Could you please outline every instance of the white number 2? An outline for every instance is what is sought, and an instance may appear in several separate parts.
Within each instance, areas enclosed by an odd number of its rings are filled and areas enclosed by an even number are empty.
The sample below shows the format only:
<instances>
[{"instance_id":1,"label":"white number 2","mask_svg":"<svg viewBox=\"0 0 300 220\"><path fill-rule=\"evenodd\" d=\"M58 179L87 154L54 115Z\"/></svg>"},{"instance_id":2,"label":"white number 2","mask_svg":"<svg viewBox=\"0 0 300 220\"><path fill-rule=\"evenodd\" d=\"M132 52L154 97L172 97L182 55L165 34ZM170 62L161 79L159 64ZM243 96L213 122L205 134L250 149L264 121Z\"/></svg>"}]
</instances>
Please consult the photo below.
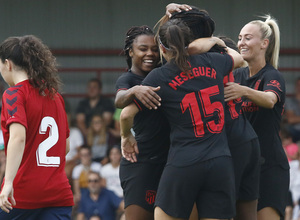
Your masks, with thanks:
<instances>
[{"instance_id":1,"label":"white number 2","mask_svg":"<svg viewBox=\"0 0 300 220\"><path fill-rule=\"evenodd\" d=\"M42 134L46 134L48 127L50 128L49 135L49 137L39 144L39 146L36 152L37 164L38 166L53 167L58 167L60 164L60 157L51 156L47 156L47 151L54 146L57 142L59 138L58 126L57 125L54 118L47 116L42 119L40 126L39 133Z\"/></svg>"}]
</instances>

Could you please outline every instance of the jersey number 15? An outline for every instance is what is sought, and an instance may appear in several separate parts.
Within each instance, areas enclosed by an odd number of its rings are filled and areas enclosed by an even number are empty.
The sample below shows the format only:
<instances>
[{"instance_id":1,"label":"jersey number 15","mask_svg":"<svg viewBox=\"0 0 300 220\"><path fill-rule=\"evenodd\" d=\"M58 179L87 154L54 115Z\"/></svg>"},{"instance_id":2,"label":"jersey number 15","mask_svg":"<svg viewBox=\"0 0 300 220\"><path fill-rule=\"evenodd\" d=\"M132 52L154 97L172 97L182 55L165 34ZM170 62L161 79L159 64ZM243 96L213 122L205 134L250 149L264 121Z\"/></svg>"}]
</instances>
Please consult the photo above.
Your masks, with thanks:
<instances>
[{"instance_id":1,"label":"jersey number 15","mask_svg":"<svg viewBox=\"0 0 300 220\"><path fill-rule=\"evenodd\" d=\"M224 108L222 103L218 101L212 102L209 97L214 96L219 94L219 89L217 85L198 91L199 97L204 116L205 117L209 117L213 116L216 111L218 118L218 123L215 122L215 120L208 121L206 124L208 130L212 133L219 133L223 130L224 124ZM196 94L193 92L185 95L181 103L181 109L183 114L187 109L189 109L194 129L195 137L203 137L205 132L204 129L204 124L201 115L199 105L196 98Z\"/></svg>"}]
</instances>

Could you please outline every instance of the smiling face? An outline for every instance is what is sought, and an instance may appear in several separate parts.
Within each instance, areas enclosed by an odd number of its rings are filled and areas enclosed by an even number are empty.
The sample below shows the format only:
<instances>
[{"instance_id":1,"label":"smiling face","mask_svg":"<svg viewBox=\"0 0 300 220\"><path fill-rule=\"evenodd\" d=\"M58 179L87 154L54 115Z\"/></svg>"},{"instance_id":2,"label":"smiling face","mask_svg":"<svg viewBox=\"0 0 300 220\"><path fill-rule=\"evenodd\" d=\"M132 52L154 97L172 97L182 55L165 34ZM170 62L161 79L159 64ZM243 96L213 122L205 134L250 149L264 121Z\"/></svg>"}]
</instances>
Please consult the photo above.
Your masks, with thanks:
<instances>
[{"instance_id":1,"label":"smiling face","mask_svg":"<svg viewBox=\"0 0 300 220\"><path fill-rule=\"evenodd\" d=\"M238 48L242 56L247 62L251 62L252 60L259 59L264 59L264 58L268 44L268 40L264 39L262 39L262 36L258 25L254 24L246 24L242 29L239 35L238 46Z\"/></svg>"},{"instance_id":2,"label":"smiling face","mask_svg":"<svg viewBox=\"0 0 300 220\"><path fill-rule=\"evenodd\" d=\"M157 44L155 43L154 36L150 35L139 35L133 42L132 47L129 52L129 55L132 59L132 71L136 74L144 76L148 74L150 71L156 67L159 61L159 50Z\"/></svg>"}]
</instances>

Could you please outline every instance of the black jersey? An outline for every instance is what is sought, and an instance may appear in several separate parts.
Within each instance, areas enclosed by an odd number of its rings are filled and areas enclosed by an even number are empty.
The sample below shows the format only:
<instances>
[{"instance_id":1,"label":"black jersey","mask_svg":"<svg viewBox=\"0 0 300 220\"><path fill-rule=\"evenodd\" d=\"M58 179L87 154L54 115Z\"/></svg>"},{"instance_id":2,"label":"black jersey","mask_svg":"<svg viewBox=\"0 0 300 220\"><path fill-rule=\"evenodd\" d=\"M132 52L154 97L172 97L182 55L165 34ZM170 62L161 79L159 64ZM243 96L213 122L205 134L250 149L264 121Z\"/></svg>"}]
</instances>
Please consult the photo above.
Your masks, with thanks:
<instances>
[{"instance_id":1,"label":"black jersey","mask_svg":"<svg viewBox=\"0 0 300 220\"><path fill-rule=\"evenodd\" d=\"M225 103L225 120L226 132L228 140L229 147L236 146L238 146L243 147L242 143L248 142L249 141L255 138L257 138L257 136L253 128L243 113L241 109L242 107L242 99L240 98L238 99L233 100L226 102ZM225 87L227 82L234 82L234 79L233 72L230 72L230 74L225 76L223 80Z\"/></svg>"},{"instance_id":2,"label":"black jersey","mask_svg":"<svg viewBox=\"0 0 300 220\"><path fill-rule=\"evenodd\" d=\"M249 68L247 67L238 69L234 72L235 80L236 82L256 90L263 91L270 91L277 95L278 100L273 109L264 108L259 106L247 99L243 100L242 109L258 136L260 144L261 152L263 159L263 167L269 167L275 165L280 165L285 168L289 167L285 153L282 146L281 140L279 135L281 119L284 107L286 89L285 88L285 82L281 73L272 66L268 64L257 73L253 77L249 77Z\"/></svg>"},{"instance_id":3,"label":"black jersey","mask_svg":"<svg viewBox=\"0 0 300 220\"><path fill-rule=\"evenodd\" d=\"M162 99L161 104L161 109L167 117L171 127L171 145L167 163L176 166L187 166L199 161L203 161L220 156L229 156L230 154L227 142L227 138L224 129L224 94L223 77L232 70L233 62L231 56L217 53L207 53L205 54L190 56L189 60L191 67L191 71L187 73L182 72L173 62L169 63L159 68L152 70L144 80L143 85L158 86L162 88L157 92Z\"/></svg>"},{"instance_id":4,"label":"black jersey","mask_svg":"<svg viewBox=\"0 0 300 220\"><path fill-rule=\"evenodd\" d=\"M169 133L170 135L170 129L167 120L160 110L153 111L146 109L144 111L140 112L135 116L134 121L133 129L135 133L135 138L137 142L139 150L137 157L138 162L149 162L156 163L165 162L167 158L167 155L170 144ZM122 74L118 79L116 83L116 90L126 90L136 85L140 85L144 77L135 74L130 71ZM131 163L124 160L121 162L127 163Z\"/></svg>"}]
</instances>

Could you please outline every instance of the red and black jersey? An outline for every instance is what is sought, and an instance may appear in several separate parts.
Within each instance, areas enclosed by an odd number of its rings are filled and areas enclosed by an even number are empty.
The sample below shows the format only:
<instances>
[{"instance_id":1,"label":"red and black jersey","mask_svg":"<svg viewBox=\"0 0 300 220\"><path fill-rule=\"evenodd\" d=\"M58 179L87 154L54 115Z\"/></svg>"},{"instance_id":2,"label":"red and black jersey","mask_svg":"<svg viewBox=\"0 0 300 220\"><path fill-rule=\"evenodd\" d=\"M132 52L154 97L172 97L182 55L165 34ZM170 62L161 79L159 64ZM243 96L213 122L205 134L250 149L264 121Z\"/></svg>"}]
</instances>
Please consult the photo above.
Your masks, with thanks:
<instances>
[{"instance_id":1,"label":"red and black jersey","mask_svg":"<svg viewBox=\"0 0 300 220\"><path fill-rule=\"evenodd\" d=\"M52 99L47 96L40 96L38 89L31 85L27 79L6 90L3 95L2 104L1 125L3 132L5 144L5 151L7 151L9 136L9 125L13 123L21 123L26 129L26 140L24 154L20 166L13 183L14 189L14 196L16 200L16 204L15 208L26 209L33 209L56 206L73 206L73 194L64 170L65 165L66 145L66 140L69 136L69 131L63 98L58 94Z\"/></svg>"},{"instance_id":2,"label":"red and black jersey","mask_svg":"<svg viewBox=\"0 0 300 220\"><path fill-rule=\"evenodd\" d=\"M138 162L146 162L157 163L166 162L168 152L170 144L170 129L167 120L160 110L153 110L145 109L137 114L134 119L133 129L135 133L135 138L137 142L139 150L137 157ZM117 92L121 90L126 90L136 85L140 85L144 77L138 75L128 71L120 76L116 83L116 88ZM122 163L131 163L123 159L122 159ZM137 100L134 101L137 102Z\"/></svg>"},{"instance_id":3,"label":"red and black jersey","mask_svg":"<svg viewBox=\"0 0 300 220\"><path fill-rule=\"evenodd\" d=\"M277 165L282 165L285 169L289 167L285 152L282 146L281 140L279 135L281 119L284 108L286 88L285 87L285 81L281 73L272 66L268 64L257 73L253 77L249 77L249 68L247 67L238 69L234 72L235 82L249 87L256 90L263 91L270 91L277 95L278 100L274 107L271 109L264 108L257 105L252 101L247 99L243 100L242 109L258 136L261 150L261 154L264 159L263 167L267 167Z\"/></svg>"},{"instance_id":4,"label":"red and black jersey","mask_svg":"<svg viewBox=\"0 0 300 220\"><path fill-rule=\"evenodd\" d=\"M226 135L224 131L224 94L223 77L231 71L233 66L233 61L230 55L215 53L207 53L205 54L190 56L189 60L191 67L191 71L187 73L183 72L172 62L168 63L162 67L152 70L144 80L142 85L159 86L162 88L157 92L162 99L161 109L166 116L171 126L171 147L169 152L168 163L177 166L187 166L199 161L203 161L220 156L230 155L228 147Z\"/></svg>"},{"instance_id":5,"label":"red and black jersey","mask_svg":"<svg viewBox=\"0 0 300 220\"><path fill-rule=\"evenodd\" d=\"M233 100L226 102L225 103L225 124L229 147L236 146L242 147L243 145L242 144L251 140L255 138L257 138L257 136L254 130L244 114L243 115L242 108L242 100L240 97L239 99ZM234 82L234 79L233 72L230 72L230 74L225 76L223 80L225 87L227 82Z\"/></svg>"}]
</instances>

